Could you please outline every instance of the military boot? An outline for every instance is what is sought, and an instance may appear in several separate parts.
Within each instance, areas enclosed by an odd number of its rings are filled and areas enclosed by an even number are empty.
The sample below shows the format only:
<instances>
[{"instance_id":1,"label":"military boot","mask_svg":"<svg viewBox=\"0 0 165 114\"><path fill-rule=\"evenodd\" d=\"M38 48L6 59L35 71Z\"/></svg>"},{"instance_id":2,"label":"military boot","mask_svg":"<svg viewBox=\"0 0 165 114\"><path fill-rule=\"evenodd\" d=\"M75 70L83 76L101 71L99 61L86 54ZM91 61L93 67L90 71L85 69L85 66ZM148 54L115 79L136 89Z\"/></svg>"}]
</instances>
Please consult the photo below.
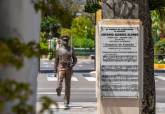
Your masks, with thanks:
<instances>
[{"instance_id":1,"label":"military boot","mask_svg":"<svg viewBox=\"0 0 165 114\"><path fill-rule=\"evenodd\" d=\"M57 92L57 96L61 96L61 89L59 88L57 88L56 91Z\"/></svg>"},{"instance_id":2,"label":"military boot","mask_svg":"<svg viewBox=\"0 0 165 114\"><path fill-rule=\"evenodd\" d=\"M65 100L64 103L64 109L66 110L70 108L69 106L69 102Z\"/></svg>"}]
</instances>

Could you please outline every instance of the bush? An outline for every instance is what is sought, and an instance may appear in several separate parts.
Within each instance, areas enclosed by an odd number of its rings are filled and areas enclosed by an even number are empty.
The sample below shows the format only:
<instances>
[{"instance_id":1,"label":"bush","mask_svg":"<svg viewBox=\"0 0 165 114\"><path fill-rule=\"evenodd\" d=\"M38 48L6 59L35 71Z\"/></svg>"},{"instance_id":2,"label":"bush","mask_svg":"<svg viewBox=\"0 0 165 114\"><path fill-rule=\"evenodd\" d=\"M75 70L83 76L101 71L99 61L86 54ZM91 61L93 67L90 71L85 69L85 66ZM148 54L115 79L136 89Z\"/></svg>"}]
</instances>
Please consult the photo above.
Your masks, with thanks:
<instances>
[{"instance_id":1,"label":"bush","mask_svg":"<svg viewBox=\"0 0 165 114\"><path fill-rule=\"evenodd\" d=\"M155 44L154 51L155 56L156 54L154 62L159 63L165 63L164 58L165 60L165 39L163 39L159 41Z\"/></svg>"},{"instance_id":2,"label":"bush","mask_svg":"<svg viewBox=\"0 0 165 114\"><path fill-rule=\"evenodd\" d=\"M4 114L5 105L12 102L12 107L8 110L13 112L13 114L33 114L35 113L35 109L29 104L28 105L28 100L32 93L32 91L30 85L30 84L22 82L18 82L14 80L10 80L10 79L3 80L2 75L0 78L0 114ZM1 38L0 41L0 53L1 51L0 58L0 67L3 67L7 65L11 65L19 69L23 67L24 57L30 58L34 56L37 57L39 56L39 52L38 45L37 43L33 42L24 43L19 40L19 38ZM53 104L57 107L57 103L49 98L47 97L42 97L41 100L42 104L42 108L39 114L41 114L45 111L47 111L51 112L49 108L51 104Z\"/></svg>"},{"instance_id":3,"label":"bush","mask_svg":"<svg viewBox=\"0 0 165 114\"><path fill-rule=\"evenodd\" d=\"M48 49L48 44L46 36L46 32L41 32L40 35L40 50L43 55L48 55L49 50Z\"/></svg>"},{"instance_id":4,"label":"bush","mask_svg":"<svg viewBox=\"0 0 165 114\"><path fill-rule=\"evenodd\" d=\"M163 39L159 41L155 44L154 51L155 54L165 54L165 39Z\"/></svg>"}]
</instances>

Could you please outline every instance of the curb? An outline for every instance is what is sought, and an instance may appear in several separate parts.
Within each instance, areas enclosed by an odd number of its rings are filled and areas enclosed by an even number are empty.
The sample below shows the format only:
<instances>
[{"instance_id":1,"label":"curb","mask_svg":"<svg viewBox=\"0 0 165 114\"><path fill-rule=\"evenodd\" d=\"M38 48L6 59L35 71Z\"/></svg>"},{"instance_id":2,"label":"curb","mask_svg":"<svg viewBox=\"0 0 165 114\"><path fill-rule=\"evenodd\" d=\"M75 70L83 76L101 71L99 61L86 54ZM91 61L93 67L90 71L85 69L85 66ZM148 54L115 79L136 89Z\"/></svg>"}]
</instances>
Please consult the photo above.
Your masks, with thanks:
<instances>
[{"instance_id":1,"label":"curb","mask_svg":"<svg viewBox=\"0 0 165 114\"><path fill-rule=\"evenodd\" d=\"M165 70L165 64L154 64L154 69L163 70Z\"/></svg>"}]
</instances>

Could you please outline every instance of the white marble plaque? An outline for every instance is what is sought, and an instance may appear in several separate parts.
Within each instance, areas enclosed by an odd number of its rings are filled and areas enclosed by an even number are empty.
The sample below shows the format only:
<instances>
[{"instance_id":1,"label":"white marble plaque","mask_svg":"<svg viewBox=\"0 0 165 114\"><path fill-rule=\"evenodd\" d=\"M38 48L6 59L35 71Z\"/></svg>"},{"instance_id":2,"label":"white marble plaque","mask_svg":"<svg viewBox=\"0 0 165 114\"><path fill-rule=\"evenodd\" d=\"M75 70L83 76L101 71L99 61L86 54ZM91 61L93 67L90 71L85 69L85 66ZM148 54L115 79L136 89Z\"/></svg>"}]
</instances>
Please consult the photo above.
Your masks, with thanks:
<instances>
[{"instance_id":1,"label":"white marble plaque","mask_svg":"<svg viewBox=\"0 0 165 114\"><path fill-rule=\"evenodd\" d=\"M140 25L119 25L115 26L115 25L111 26L107 26L103 25L105 26L100 26L99 30L100 38L100 44L101 48L100 50L101 64L100 68L101 72L100 84L101 92L101 96L102 98L111 97L118 97L116 98L129 97L138 98L139 94L138 90L139 84L138 86L139 74L139 47L140 29Z\"/></svg>"}]
</instances>

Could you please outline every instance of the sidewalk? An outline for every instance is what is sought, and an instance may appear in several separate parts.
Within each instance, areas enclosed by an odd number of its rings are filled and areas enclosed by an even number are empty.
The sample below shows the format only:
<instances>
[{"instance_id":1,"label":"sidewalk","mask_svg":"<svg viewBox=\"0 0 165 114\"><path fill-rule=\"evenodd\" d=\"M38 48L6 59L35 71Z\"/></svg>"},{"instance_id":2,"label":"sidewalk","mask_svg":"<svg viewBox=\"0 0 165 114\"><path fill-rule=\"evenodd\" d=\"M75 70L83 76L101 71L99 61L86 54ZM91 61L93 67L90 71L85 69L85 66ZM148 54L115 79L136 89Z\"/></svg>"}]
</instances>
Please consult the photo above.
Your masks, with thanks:
<instances>
[{"instance_id":1,"label":"sidewalk","mask_svg":"<svg viewBox=\"0 0 165 114\"><path fill-rule=\"evenodd\" d=\"M70 109L66 110L64 108L63 102L58 102L59 108L58 110L55 106L51 106L50 110L51 109L53 113L51 114L96 114L96 102L71 102L70 105ZM37 102L37 110L39 110L41 108L40 103L41 102ZM50 114L47 112L43 113L46 114Z\"/></svg>"},{"instance_id":2,"label":"sidewalk","mask_svg":"<svg viewBox=\"0 0 165 114\"><path fill-rule=\"evenodd\" d=\"M63 102L58 102L59 108L58 110L55 106L51 106L52 114L97 114L96 102L71 102L70 104L70 108L69 110L65 110L64 107ZM156 106L156 114L165 114L165 105L160 103L161 104L157 103ZM37 110L39 110L41 108L40 103L41 102L37 102ZM43 113L46 114L50 114L47 112Z\"/></svg>"}]
</instances>

